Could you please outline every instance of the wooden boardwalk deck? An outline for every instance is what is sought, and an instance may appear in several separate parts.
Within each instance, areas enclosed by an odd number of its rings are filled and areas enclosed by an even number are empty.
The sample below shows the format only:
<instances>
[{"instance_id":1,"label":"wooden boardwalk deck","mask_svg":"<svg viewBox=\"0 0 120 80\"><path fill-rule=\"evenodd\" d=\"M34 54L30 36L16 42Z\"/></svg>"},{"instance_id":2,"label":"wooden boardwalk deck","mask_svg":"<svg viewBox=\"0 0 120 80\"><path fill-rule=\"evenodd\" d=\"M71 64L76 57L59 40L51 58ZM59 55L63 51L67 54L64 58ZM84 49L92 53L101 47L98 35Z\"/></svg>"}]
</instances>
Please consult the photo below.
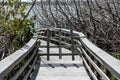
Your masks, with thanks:
<instances>
[{"instance_id":1,"label":"wooden boardwalk deck","mask_svg":"<svg viewBox=\"0 0 120 80\"><path fill-rule=\"evenodd\" d=\"M0 62L0 80L68 80L95 80L109 80L113 79L116 80L120 80L120 61L115 58L108 53L96 46L88 40L84 34L80 32L70 30L66 29L54 28L56 29L51 28L53 29L41 29L39 34L35 36L26 44L21 48L13 53L2 60ZM41 41L41 46L38 47L39 43L38 44L38 39L42 39L47 40L47 42L43 41ZM79 52L82 57L77 56ZM56 44L48 43L51 42L55 43ZM62 52L60 47L65 47L63 48L62 48ZM68 50L68 49L72 49L70 50L72 51ZM59 45L54 45L57 44ZM64 48L69 48L67 49ZM88 74L89 72L89 76Z\"/></svg>"},{"instance_id":2,"label":"wooden boardwalk deck","mask_svg":"<svg viewBox=\"0 0 120 80\"><path fill-rule=\"evenodd\" d=\"M72 56L62 56L62 59L59 59L59 56L51 56L49 61L47 61L47 57L45 56L41 56L41 60L39 70L35 79L36 80L90 80L90 78L87 73L86 70L83 65L82 60L79 56L75 56L75 59L76 60L72 61ZM58 48L52 48L51 50L50 48L50 53L59 53ZM39 48L41 54L42 53L46 53L46 49L44 48ZM70 53L71 51L64 48L62 48L62 51L66 53ZM41 41L41 45L45 45L46 43L45 41ZM50 43L50 45L55 45L51 43Z\"/></svg>"}]
</instances>

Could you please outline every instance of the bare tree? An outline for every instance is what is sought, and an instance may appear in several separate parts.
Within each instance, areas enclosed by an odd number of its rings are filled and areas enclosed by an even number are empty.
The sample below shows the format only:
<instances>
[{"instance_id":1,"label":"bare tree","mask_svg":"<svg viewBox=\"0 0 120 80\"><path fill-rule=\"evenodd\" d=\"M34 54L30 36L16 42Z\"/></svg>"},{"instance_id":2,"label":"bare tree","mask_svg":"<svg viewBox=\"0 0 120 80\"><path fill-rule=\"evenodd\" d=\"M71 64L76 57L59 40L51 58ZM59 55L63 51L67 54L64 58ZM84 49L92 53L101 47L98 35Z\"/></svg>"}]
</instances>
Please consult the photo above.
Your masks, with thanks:
<instances>
[{"instance_id":1,"label":"bare tree","mask_svg":"<svg viewBox=\"0 0 120 80\"><path fill-rule=\"evenodd\" d=\"M44 10L42 10L44 12L40 12L41 14L37 16L39 16L44 17L46 21L50 24L50 23L57 27L66 26L68 26L64 28L74 28L74 29L82 32L94 43L98 46L107 51L116 52L120 52L120 16L120 0L84 0L68 0L64 1L58 0L54 0L54 2L51 0L49 0L47 1L48 5L41 4L38 6L42 6L47 7L43 9L46 9L47 17L43 14L46 11ZM40 22L44 22L43 18L42 20L41 18ZM39 12L41 9L38 9ZM48 26L53 26L51 25Z\"/></svg>"}]
</instances>

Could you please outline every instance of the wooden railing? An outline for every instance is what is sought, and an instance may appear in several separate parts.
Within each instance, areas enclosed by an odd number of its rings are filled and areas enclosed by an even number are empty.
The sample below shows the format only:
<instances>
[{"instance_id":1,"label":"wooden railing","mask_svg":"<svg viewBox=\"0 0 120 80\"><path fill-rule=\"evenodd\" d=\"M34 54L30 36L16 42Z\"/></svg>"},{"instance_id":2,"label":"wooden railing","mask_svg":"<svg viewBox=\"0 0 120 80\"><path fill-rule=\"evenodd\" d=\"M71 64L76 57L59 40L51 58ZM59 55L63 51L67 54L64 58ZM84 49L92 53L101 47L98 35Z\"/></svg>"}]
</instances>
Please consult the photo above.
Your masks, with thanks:
<instances>
[{"instance_id":1,"label":"wooden railing","mask_svg":"<svg viewBox=\"0 0 120 80\"><path fill-rule=\"evenodd\" d=\"M96 46L88 40L84 34L76 31L64 29L54 28L56 29L42 29L38 30L38 36L39 34L38 38L42 39L47 41L47 47L46 45L47 51L47 59L49 60L50 55L53 56L54 54L53 55L49 53L49 48L59 47L59 54L57 54L61 57L59 58L62 58L61 53L61 47L64 47L71 50L72 52L72 60L75 60L74 56L75 56L77 50L77 54L80 55L80 56L83 60L84 65L88 72L91 77L92 80L119 80L120 78L120 61L116 59L110 55L106 52ZM58 46L51 46L50 47L49 42L51 42L57 45ZM42 46L40 47L44 47L46 46Z\"/></svg>"},{"instance_id":2,"label":"wooden railing","mask_svg":"<svg viewBox=\"0 0 120 80\"><path fill-rule=\"evenodd\" d=\"M31 39L27 44L20 49L15 52L9 56L4 59L0 61L0 80L28 80L30 77L33 71L35 66L34 66L36 63L38 57L37 54L38 49L37 48L37 39Z\"/></svg>"},{"instance_id":3,"label":"wooden railing","mask_svg":"<svg viewBox=\"0 0 120 80\"><path fill-rule=\"evenodd\" d=\"M47 46L38 46L41 47L46 47L47 49L47 59L50 60L50 56L58 55L61 60L63 55L64 56L69 55L67 54L62 54L61 52L61 48L64 47L71 50L71 55L72 60L75 60L75 55L80 55L80 56L82 59L85 67L91 77L91 80L119 80L120 78L120 61L116 59L110 55L106 52L96 46L88 40L84 34L76 31L64 29L54 28L56 29L42 29L38 30L38 34L37 38L39 39L39 38L47 41ZM38 52L38 48L37 39L31 39L25 46L18 50L14 53L4 59L0 61L0 80L27 80L31 78L32 73L34 70L36 62L38 58L37 54ZM50 48L55 48L53 47L58 47L59 49L59 54L50 54ZM50 42L56 44L55 46L49 46Z\"/></svg>"}]
</instances>

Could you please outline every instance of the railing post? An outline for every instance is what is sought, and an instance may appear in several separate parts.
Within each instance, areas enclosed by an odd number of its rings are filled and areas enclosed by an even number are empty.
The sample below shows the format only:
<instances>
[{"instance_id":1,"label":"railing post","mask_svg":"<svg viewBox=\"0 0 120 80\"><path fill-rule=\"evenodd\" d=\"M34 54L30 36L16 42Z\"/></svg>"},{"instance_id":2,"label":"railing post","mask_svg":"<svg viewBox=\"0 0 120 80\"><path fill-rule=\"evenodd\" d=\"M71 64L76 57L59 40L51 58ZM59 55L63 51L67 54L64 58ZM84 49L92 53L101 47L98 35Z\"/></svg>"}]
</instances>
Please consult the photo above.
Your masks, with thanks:
<instances>
[{"instance_id":1,"label":"railing post","mask_svg":"<svg viewBox=\"0 0 120 80\"><path fill-rule=\"evenodd\" d=\"M73 36L73 27L70 31L71 35L71 46L72 56L72 60L75 60L74 51L74 43L73 39L74 41Z\"/></svg>"},{"instance_id":2,"label":"railing post","mask_svg":"<svg viewBox=\"0 0 120 80\"><path fill-rule=\"evenodd\" d=\"M49 40L50 34L49 29L47 29L47 60L49 60L49 55L50 53L49 46L50 38Z\"/></svg>"},{"instance_id":3,"label":"railing post","mask_svg":"<svg viewBox=\"0 0 120 80\"><path fill-rule=\"evenodd\" d=\"M61 28L59 31L59 59L62 59L61 52Z\"/></svg>"}]
</instances>

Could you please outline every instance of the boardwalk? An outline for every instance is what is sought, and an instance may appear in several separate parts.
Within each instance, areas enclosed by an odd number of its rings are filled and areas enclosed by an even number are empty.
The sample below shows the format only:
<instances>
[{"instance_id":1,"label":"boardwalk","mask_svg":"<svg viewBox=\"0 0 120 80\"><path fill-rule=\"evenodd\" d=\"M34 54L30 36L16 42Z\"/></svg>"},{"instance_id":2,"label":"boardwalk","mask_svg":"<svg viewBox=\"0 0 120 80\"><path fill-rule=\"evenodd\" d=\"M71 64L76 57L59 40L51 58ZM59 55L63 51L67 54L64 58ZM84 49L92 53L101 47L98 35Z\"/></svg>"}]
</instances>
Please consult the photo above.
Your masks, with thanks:
<instances>
[{"instance_id":1,"label":"boardwalk","mask_svg":"<svg viewBox=\"0 0 120 80\"><path fill-rule=\"evenodd\" d=\"M45 56L41 56L41 58L40 67L37 75L35 80L90 80L90 79L86 71L86 70L83 65L82 60L79 56L75 56L75 61L72 61L72 60L71 56L62 56L62 60L61 58L60 60L58 56L52 56L50 57L50 61L47 61L47 57ZM50 53L59 53L57 48L52 48L54 49L50 49ZM39 48L41 54L42 53L46 53L46 49L44 48ZM64 48L62 48L62 51L67 52L65 53L70 53L71 51ZM45 41L41 41L41 45L45 45L46 43ZM51 44L49 45L55 45L53 44L49 43Z\"/></svg>"},{"instance_id":2,"label":"boardwalk","mask_svg":"<svg viewBox=\"0 0 120 80\"><path fill-rule=\"evenodd\" d=\"M72 34L72 31L65 29L61 29L58 28L54 29L44 29L40 30L39 36L37 38L35 37L33 38L26 44L20 49L16 51L4 59L0 61L0 80L120 80L120 61L116 59L103 50L99 48L92 43L87 39L83 33L75 31L74 30ZM46 40L48 42L42 41L41 40L41 45L38 44L38 39L42 40ZM77 56L80 55L81 57ZM89 72L89 76L88 74Z\"/></svg>"}]
</instances>

